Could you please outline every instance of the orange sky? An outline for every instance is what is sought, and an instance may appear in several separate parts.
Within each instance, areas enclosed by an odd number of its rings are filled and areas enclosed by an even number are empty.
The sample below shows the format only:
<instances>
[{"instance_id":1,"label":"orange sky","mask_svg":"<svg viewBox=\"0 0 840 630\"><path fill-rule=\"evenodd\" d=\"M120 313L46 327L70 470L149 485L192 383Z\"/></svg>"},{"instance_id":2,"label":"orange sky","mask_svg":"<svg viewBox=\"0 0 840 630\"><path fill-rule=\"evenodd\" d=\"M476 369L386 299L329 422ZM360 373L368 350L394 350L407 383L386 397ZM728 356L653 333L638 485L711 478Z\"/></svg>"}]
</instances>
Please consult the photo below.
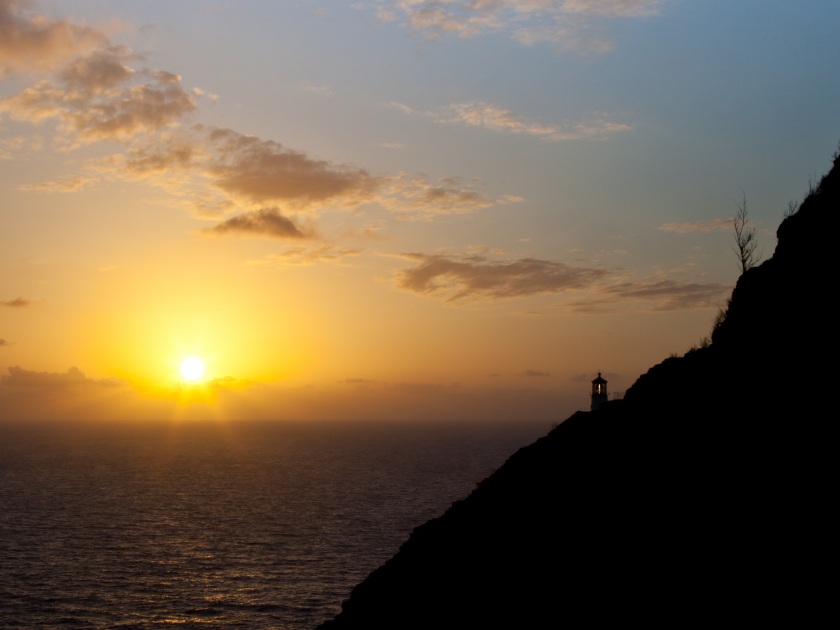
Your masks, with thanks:
<instances>
[{"instance_id":1,"label":"orange sky","mask_svg":"<svg viewBox=\"0 0 840 630\"><path fill-rule=\"evenodd\" d=\"M93 418L442 419L559 421L588 406L589 383L600 370L618 395L653 364L702 342L738 277L730 225L738 204L745 197L767 258L785 209L826 169L840 134L836 106L840 83L833 67L840 10L834 2L807 2L809 9L764 4L653 0L411 4L384 1L336 8L330 3L117 2L0 2L0 419ZM178 369L185 356L199 357L206 366L202 382L185 385Z\"/></svg>"}]
</instances>

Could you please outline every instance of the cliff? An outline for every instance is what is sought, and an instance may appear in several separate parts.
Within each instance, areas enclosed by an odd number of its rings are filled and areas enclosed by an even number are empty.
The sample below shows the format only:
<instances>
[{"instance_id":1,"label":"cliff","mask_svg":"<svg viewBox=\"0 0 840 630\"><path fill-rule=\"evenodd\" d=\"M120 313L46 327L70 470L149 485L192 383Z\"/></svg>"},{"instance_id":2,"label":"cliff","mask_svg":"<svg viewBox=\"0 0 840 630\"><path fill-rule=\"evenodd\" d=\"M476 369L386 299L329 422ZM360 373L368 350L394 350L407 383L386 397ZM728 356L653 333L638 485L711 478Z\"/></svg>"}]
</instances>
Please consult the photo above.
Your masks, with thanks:
<instances>
[{"instance_id":1,"label":"cliff","mask_svg":"<svg viewBox=\"0 0 840 630\"><path fill-rule=\"evenodd\" d=\"M337 617L321 625L318 630L375 629L596 626L619 621L671 626L695 623L808 623L822 618L828 609L833 540L834 452L832 401L836 386L827 362L835 355L835 311L837 214L840 209L840 157L835 156L833 167L777 230L777 245L772 257L742 274L707 346L661 362L639 378L621 400L607 402L599 411L576 413L531 445L520 450L464 500L454 503L442 516L416 528L397 554L355 588Z\"/></svg>"}]
</instances>

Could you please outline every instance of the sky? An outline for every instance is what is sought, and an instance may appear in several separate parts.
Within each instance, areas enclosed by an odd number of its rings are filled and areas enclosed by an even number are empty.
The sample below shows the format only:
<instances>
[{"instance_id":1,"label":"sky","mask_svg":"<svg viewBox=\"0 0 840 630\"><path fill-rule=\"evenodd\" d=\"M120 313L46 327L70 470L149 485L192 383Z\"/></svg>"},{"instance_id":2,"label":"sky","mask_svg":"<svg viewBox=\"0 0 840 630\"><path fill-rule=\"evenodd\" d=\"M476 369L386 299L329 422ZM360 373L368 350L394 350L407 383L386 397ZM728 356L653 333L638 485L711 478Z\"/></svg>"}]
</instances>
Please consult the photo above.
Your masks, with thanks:
<instances>
[{"instance_id":1,"label":"sky","mask_svg":"<svg viewBox=\"0 0 840 630\"><path fill-rule=\"evenodd\" d=\"M590 382L601 372L615 398L655 364L702 344L741 273L733 249L733 216L744 203L764 260L772 256L777 226L829 167L840 140L840 4L833 0L410 0L336 1L0 0L0 419L192 419L560 421L589 406ZM180 368L192 356L194 373Z\"/></svg>"}]
</instances>

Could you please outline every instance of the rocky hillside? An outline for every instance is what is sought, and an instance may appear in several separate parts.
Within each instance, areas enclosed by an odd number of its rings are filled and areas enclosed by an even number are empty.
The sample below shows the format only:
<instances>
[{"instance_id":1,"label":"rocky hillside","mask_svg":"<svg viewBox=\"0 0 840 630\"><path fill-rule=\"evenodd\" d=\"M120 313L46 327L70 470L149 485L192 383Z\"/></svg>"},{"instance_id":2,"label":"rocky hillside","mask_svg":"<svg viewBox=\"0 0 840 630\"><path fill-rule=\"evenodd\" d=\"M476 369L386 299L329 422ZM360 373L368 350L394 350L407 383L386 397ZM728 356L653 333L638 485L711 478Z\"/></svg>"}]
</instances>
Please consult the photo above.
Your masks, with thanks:
<instances>
[{"instance_id":1,"label":"rocky hillside","mask_svg":"<svg viewBox=\"0 0 840 630\"><path fill-rule=\"evenodd\" d=\"M661 625L788 623L805 626L827 614L834 544L835 454L833 395L837 387L827 363L835 353L837 262L833 247L840 209L840 158L835 156L833 167L778 229L774 255L741 276L707 346L655 365L626 392L623 400L611 401L595 412L577 412L535 443L520 450L465 499L452 505L442 516L416 528L397 554L354 589L339 615L319 629L541 628L627 622Z\"/></svg>"}]
</instances>

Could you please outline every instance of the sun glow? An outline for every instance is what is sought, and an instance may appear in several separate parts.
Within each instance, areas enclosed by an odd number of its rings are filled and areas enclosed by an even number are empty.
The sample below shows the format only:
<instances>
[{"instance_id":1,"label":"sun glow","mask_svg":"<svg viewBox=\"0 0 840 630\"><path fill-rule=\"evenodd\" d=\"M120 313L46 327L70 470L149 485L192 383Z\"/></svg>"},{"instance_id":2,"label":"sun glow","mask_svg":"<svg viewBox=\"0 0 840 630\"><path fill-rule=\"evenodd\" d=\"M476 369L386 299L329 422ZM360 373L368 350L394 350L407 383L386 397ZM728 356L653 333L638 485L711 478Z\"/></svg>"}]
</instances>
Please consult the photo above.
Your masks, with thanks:
<instances>
[{"instance_id":1,"label":"sun glow","mask_svg":"<svg viewBox=\"0 0 840 630\"><path fill-rule=\"evenodd\" d=\"M191 383L199 382L203 377L205 370L205 366L202 360L194 356L190 356L183 359L180 365L180 374L184 381Z\"/></svg>"}]
</instances>

